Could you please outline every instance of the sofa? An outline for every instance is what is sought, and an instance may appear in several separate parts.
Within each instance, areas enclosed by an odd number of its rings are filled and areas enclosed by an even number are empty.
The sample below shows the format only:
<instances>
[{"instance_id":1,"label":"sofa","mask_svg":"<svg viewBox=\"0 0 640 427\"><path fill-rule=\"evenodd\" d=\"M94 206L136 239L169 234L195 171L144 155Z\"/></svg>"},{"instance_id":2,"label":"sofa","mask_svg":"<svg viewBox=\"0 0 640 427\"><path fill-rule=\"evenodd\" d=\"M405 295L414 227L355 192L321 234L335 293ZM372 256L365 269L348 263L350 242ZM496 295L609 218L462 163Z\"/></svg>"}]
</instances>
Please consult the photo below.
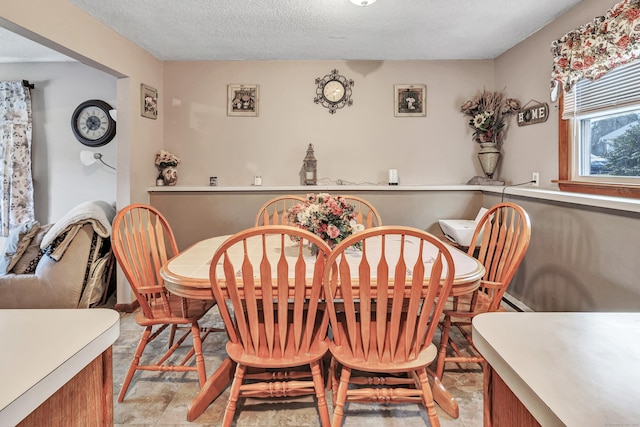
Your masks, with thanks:
<instances>
[{"instance_id":1,"label":"sofa","mask_svg":"<svg viewBox=\"0 0 640 427\"><path fill-rule=\"evenodd\" d=\"M5 243L4 252L0 258L0 283L0 309L25 308L89 308L100 304L105 294L110 287L107 279L113 262L110 247L111 223L115 215L115 208L105 201L84 202L71 210L56 223L42 226L36 222L26 223L11 232Z\"/></svg>"}]
</instances>

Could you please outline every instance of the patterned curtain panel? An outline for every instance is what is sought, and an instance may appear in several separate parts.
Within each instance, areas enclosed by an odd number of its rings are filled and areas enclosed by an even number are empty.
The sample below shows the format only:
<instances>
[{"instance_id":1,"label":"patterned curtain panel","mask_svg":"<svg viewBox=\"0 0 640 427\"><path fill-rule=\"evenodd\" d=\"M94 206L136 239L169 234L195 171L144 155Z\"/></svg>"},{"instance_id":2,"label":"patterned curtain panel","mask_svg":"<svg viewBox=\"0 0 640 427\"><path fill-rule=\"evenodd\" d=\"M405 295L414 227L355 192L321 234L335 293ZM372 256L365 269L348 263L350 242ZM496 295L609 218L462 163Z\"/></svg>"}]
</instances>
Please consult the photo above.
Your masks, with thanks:
<instances>
[{"instance_id":1,"label":"patterned curtain panel","mask_svg":"<svg viewBox=\"0 0 640 427\"><path fill-rule=\"evenodd\" d=\"M22 81L12 81L8 82L0 82L0 183L2 187L0 193L0 232L2 236L7 236L10 230L25 222L34 220L33 191L33 184L31 168L31 148L32 130L31 101L29 89L25 88Z\"/></svg>"},{"instance_id":2,"label":"patterned curtain panel","mask_svg":"<svg viewBox=\"0 0 640 427\"><path fill-rule=\"evenodd\" d=\"M592 21L567 34L551 44L551 51L554 56L551 85L553 94L559 84L568 93L575 83L582 78L594 80L602 76L610 70L634 60L640 55L640 0L625 0L615 5L602 16L597 17Z\"/></svg>"}]
</instances>

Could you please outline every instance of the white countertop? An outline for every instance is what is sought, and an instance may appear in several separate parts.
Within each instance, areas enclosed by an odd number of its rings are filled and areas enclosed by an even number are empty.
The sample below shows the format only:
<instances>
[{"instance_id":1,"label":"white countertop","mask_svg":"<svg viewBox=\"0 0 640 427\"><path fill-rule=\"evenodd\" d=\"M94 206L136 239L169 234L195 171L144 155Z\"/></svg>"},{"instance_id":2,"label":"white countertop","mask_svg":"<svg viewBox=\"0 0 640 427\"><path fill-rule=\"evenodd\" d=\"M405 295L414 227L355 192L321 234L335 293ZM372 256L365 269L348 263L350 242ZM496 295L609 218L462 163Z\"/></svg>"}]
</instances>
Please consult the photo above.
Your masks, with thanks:
<instances>
[{"instance_id":1,"label":"white countertop","mask_svg":"<svg viewBox=\"0 0 640 427\"><path fill-rule=\"evenodd\" d=\"M510 313L489 313L476 316L473 321L473 340L479 351L519 399L542 426L640 426L640 313Z\"/></svg>"},{"instance_id":2,"label":"white countertop","mask_svg":"<svg viewBox=\"0 0 640 427\"><path fill-rule=\"evenodd\" d=\"M0 426L15 425L28 415L85 367L94 359L113 344L120 334L119 315L115 310L95 308L91 309L80 309L0 310L0 384Z\"/></svg>"}]
</instances>

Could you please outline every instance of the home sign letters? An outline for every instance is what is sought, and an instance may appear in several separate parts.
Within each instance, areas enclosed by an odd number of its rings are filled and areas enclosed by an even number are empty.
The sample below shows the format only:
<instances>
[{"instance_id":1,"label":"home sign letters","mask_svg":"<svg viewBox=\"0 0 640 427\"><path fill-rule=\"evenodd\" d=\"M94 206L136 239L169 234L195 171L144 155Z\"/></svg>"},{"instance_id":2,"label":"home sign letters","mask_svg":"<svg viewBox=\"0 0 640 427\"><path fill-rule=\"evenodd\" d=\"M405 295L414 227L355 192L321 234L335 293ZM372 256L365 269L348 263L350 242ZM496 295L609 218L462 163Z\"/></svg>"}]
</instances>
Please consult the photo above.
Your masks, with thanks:
<instances>
[{"instance_id":1,"label":"home sign letters","mask_svg":"<svg viewBox=\"0 0 640 427\"><path fill-rule=\"evenodd\" d=\"M519 127L534 124L545 122L548 118L549 111L549 107L547 103L538 103L533 105L526 108L520 110L517 115L517 123Z\"/></svg>"}]
</instances>

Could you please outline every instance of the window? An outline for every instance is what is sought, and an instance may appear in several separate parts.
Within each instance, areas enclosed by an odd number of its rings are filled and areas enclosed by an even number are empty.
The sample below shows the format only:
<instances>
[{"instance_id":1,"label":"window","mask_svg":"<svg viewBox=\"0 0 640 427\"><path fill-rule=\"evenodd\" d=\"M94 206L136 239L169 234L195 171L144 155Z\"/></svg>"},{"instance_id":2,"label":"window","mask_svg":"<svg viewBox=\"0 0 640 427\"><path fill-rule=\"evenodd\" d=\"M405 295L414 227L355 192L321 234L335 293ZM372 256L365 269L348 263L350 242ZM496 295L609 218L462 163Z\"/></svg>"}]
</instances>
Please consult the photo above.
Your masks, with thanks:
<instances>
[{"instance_id":1,"label":"window","mask_svg":"<svg viewBox=\"0 0 640 427\"><path fill-rule=\"evenodd\" d=\"M570 93L564 95L562 117L566 122L561 122L560 131L560 176L559 183L562 190L631 197L640 197L640 60L616 69L596 81L584 80L578 82Z\"/></svg>"},{"instance_id":2,"label":"window","mask_svg":"<svg viewBox=\"0 0 640 427\"><path fill-rule=\"evenodd\" d=\"M640 176L640 107L625 111L599 114L595 116L584 116L576 119L578 145L575 174L581 178L585 177L634 183Z\"/></svg>"}]
</instances>

